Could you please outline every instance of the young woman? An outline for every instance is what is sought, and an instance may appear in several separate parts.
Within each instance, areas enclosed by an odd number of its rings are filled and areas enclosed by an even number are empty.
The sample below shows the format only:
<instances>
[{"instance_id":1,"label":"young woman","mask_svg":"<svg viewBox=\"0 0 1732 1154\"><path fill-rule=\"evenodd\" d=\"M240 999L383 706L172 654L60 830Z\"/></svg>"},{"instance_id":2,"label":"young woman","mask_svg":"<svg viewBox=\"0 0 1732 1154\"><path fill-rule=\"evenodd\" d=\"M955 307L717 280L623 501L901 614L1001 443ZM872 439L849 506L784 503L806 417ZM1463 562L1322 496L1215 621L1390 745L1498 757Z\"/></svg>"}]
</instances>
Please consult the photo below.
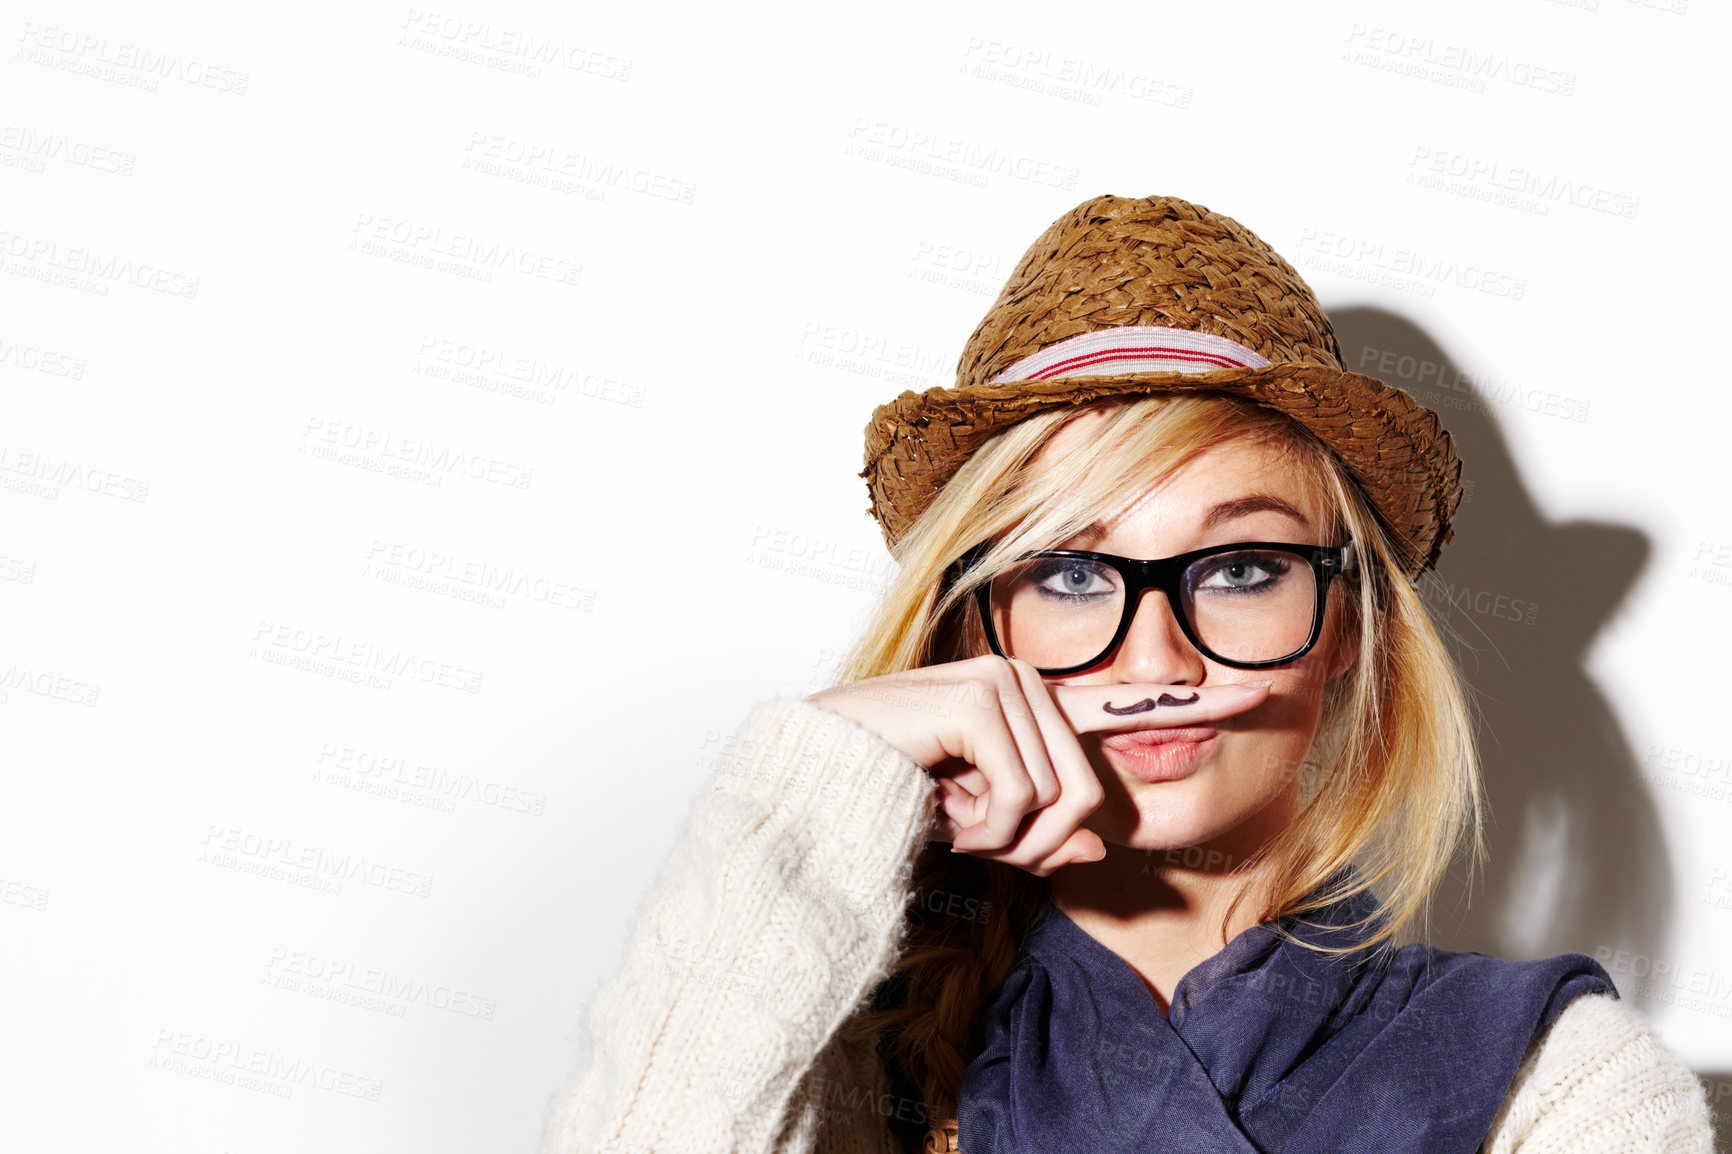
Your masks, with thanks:
<instances>
[{"instance_id":1,"label":"young woman","mask_svg":"<svg viewBox=\"0 0 1732 1154\"><path fill-rule=\"evenodd\" d=\"M746 719L643 906L621 969L588 1007L579 1074L548 1111L544 1153L960 1150L967 1154L1091 1151L1712 1151L1703 1090L1581 953L1521 963L1407 942L1431 892L1461 845L1479 856L1480 791L1465 693L1414 588L1449 536L1461 467L1437 418L1398 390L1343 370L1329 323L1292 267L1236 222L1180 200L1105 197L1080 204L1037 238L963 352L957 389L904 395L873 413L864 475L900 572L834 687L762 704Z\"/></svg>"}]
</instances>

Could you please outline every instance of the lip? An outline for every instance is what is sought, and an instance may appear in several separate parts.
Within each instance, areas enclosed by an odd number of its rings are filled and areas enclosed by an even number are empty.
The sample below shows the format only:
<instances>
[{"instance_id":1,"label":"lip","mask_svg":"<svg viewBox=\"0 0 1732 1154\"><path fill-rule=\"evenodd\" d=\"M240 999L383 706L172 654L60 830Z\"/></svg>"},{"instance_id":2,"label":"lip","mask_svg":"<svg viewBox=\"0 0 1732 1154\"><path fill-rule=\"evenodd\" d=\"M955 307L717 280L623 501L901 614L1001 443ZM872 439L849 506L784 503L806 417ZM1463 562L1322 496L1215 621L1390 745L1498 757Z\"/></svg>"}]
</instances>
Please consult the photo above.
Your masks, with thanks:
<instances>
[{"instance_id":1,"label":"lip","mask_svg":"<svg viewBox=\"0 0 1732 1154\"><path fill-rule=\"evenodd\" d=\"M1100 743L1103 753L1115 769L1146 782L1164 782L1184 778L1217 747L1218 732L1214 727L1195 726L1191 727L1150 729L1124 732L1103 738Z\"/></svg>"}]
</instances>

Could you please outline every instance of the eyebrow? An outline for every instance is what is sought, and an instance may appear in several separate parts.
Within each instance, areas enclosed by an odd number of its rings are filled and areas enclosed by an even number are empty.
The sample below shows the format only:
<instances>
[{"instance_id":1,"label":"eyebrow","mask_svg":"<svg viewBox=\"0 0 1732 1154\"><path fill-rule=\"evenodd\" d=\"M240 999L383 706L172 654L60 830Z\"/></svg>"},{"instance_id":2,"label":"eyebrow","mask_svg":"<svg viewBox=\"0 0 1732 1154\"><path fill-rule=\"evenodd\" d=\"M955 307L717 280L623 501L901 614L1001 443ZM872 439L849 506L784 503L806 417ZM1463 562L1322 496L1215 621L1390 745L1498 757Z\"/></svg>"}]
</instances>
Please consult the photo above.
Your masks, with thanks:
<instances>
[{"instance_id":1,"label":"eyebrow","mask_svg":"<svg viewBox=\"0 0 1732 1154\"><path fill-rule=\"evenodd\" d=\"M1205 533L1226 522L1261 512L1274 512L1290 518L1307 528L1311 527L1309 520L1293 505L1271 494L1257 493L1216 504L1203 517L1201 527ZM1106 528L1104 520L1096 519L1081 530L1076 536L1094 538L1105 534Z\"/></svg>"}]
</instances>

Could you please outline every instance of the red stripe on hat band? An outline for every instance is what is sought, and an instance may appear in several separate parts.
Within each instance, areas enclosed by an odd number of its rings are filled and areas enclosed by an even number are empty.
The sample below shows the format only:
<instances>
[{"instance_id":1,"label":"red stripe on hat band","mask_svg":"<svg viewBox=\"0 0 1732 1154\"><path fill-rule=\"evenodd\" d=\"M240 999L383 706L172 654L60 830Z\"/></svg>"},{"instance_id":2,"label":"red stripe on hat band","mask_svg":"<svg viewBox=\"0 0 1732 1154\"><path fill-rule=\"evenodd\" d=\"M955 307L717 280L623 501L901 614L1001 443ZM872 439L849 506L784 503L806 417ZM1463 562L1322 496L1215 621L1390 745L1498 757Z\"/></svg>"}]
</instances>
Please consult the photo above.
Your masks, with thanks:
<instances>
[{"instance_id":1,"label":"red stripe on hat band","mask_svg":"<svg viewBox=\"0 0 1732 1154\"><path fill-rule=\"evenodd\" d=\"M1221 355L1159 346L1143 348L1114 348L1067 359L1037 372L1031 379L1048 379L1059 376L1072 369L1105 362L1156 357L1205 363L1225 368L1246 367L1242 361Z\"/></svg>"},{"instance_id":2,"label":"red stripe on hat band","mask_svg":"<svg viewBox=\"0 0 1732 1154\"><path fill-rule=\"evenodd\" d=\"M1210 334L1158 325L1131 325L1092 330L1077 334L1021 359L994 376L992 384L1016 380L1044 380L1058 378L1098 365L1107 365L1101 372L1112 372L1112 362L1143 359L1166 365L1162 371L1181 372L1204 372L1229 368L1261 368L1271 363L1260 354L1232 340ZM1145 370L1121 369L1130 372Z\"/></svg>"}]
</instances>

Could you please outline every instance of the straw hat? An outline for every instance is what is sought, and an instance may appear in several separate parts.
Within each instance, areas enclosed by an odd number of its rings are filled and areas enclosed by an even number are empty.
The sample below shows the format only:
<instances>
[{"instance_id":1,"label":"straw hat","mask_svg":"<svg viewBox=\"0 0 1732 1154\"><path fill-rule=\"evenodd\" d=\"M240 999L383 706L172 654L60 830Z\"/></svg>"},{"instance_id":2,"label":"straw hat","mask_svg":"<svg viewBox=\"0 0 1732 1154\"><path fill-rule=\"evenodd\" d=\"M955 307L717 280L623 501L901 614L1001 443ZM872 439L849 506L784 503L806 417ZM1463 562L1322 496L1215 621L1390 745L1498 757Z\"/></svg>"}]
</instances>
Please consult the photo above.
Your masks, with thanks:
<instances>
[{"instance_id":1,"label":"straw hat","mask_svg":"<svg viewBox=\"0 0 1732 1154\"><path fill-rule=\"evenodd\" d=\"M1435 564L1461 496L1460 462L1438 416L1400 389L1344 369L1331 324L1297 271L1249 230L1230 218L1173 197L1128 198L1106 195L1088 200L1055 221L1031 245L962 351L955 387L906 392L875 409L866 430L865 469L873 507L893 556L902 535L971 453L1003 427L1049 407L1158 392L1212 391L1243 397L1282 412L1313 432L1343 460L1404 553L1405 571L1414 579Z\"/></svg>"}]
</instances>

